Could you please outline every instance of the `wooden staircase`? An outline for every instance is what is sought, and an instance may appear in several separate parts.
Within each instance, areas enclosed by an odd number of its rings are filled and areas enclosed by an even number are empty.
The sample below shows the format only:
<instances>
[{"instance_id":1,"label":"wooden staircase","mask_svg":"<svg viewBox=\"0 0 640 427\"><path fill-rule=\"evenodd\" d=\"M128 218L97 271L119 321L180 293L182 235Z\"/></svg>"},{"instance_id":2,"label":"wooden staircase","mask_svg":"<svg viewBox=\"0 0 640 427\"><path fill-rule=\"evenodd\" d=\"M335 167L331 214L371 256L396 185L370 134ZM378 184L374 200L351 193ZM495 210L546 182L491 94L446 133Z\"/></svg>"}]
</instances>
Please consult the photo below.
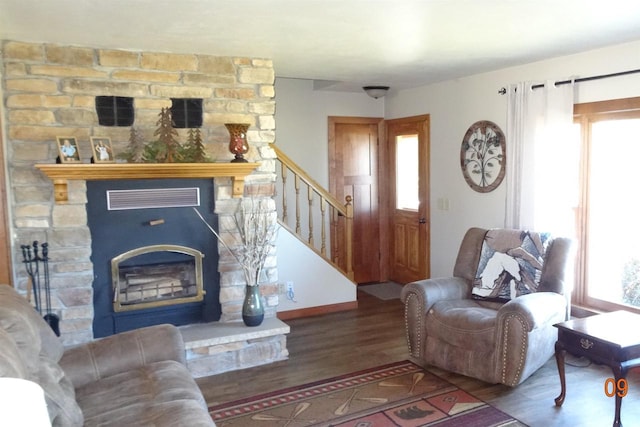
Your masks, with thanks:
<instances>
[{"instance_id":1,"label":"wooden staircase","mask_svg":"<svg viewBox=\"0 0 640 427\"><path fill-rule=\"evenodd\" d=\"M351 196L347 196L344 204L338 200L312 178L274 144L269 145L276 153L279 166L277 170L277 193L278 221L301 241L331 264L350 280L354 281L353 263L352 259L353 249L353 207L351 203ZM294 214L289 214L291 208Z\"/></svg>"}]
</instances>

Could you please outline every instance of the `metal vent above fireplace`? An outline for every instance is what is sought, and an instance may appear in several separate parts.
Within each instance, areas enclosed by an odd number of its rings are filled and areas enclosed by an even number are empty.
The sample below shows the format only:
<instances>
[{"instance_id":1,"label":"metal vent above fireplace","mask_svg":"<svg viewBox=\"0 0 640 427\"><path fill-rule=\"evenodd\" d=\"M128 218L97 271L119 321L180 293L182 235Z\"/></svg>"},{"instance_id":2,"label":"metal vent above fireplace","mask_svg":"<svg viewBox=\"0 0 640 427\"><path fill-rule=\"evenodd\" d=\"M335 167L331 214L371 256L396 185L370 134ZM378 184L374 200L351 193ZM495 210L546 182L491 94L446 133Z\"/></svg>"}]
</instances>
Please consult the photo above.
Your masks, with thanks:
<instances>
[{"instance_id":1,"label":"metal vent above fireplace","mask_svg":"<svg viewBox=\"0 0 640 427\"><path fill-rule=\"evenodd\" d=\"M166 188L144 189L118 190L107 190L107 204L108 210L118 210L139 209L160 208L181 207L200 206L200 189L197 187L189 188Z\"/></svg>"}]
</instances>

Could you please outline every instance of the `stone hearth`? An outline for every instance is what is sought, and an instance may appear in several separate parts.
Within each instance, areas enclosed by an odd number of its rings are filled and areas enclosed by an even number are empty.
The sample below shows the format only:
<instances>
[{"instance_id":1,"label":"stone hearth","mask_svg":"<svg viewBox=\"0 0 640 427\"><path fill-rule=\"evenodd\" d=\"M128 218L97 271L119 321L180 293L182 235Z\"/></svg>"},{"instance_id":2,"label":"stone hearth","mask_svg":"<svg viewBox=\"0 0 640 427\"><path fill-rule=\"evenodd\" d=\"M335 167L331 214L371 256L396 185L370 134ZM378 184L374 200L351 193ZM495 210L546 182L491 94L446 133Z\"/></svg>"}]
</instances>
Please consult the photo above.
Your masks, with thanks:
<instances>
[{"instance_id":1,"label":"stone hearth","mask_svg":"<svg viewBox=\"0 0 640 427\"><path fill-rule=\"evenodd\" d=\"M273 316L266 319L260 326L248 328L239 322L231 322L214 324L196 324L180 327L185 342L187 362L188 367L194 377L202 377L229 371L237 370L282 360L288 358L288 351L286 345L286 336L290 331L289 326Z\"/></svg>"}]
</instances>

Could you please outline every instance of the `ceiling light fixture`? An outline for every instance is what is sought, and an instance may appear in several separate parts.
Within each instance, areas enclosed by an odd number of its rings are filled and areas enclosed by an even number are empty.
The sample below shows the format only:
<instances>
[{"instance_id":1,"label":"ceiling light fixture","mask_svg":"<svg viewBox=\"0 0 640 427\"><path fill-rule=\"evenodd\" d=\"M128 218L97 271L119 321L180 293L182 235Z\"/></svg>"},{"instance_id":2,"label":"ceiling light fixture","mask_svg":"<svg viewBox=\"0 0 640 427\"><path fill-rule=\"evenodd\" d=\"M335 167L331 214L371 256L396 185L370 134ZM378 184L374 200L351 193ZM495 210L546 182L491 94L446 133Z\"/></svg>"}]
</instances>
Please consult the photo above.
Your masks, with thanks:
<instances>
[{"instance_id":1,"label":"ceiling light fixture","mask_svg":"<svg viewBox=\"0 0 640 427\"><path fill-rule=\"evenodd\" d=\"M377 99L385 96L389 89L389 87L387 86L364 86L363 89L370 97Z\"/></svg>"}]
</instances>

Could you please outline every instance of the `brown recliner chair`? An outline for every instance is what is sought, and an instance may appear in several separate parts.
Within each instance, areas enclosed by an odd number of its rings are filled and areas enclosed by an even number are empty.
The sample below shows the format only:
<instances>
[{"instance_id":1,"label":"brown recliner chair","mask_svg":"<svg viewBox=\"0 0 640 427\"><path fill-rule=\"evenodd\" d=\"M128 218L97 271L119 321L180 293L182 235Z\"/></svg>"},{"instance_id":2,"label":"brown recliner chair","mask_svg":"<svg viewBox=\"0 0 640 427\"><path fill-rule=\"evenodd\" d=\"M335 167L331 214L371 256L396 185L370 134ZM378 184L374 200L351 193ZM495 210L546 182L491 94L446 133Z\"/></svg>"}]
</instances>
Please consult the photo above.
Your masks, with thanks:
<instances>
[{"instance_id":1,"label":"brown recliner chair","mask_svg":"<svg viewBox=\"0 0 640 427\"><path fill-rule=\"evenodd\" d=\"M569 318L571 284L566 281L571 276L571 240L564 238L552 238L548 235L518 230L472 228L465 234L456 261L452 277L427 279L408 284L403 288L401 298L405 306L405 320L409 351L413 360L423 365L430 365L492 383L499 383L514 386L522 382L549 360L554 351L558 331L553 325Z\"/></svg>"}]
</instances>

